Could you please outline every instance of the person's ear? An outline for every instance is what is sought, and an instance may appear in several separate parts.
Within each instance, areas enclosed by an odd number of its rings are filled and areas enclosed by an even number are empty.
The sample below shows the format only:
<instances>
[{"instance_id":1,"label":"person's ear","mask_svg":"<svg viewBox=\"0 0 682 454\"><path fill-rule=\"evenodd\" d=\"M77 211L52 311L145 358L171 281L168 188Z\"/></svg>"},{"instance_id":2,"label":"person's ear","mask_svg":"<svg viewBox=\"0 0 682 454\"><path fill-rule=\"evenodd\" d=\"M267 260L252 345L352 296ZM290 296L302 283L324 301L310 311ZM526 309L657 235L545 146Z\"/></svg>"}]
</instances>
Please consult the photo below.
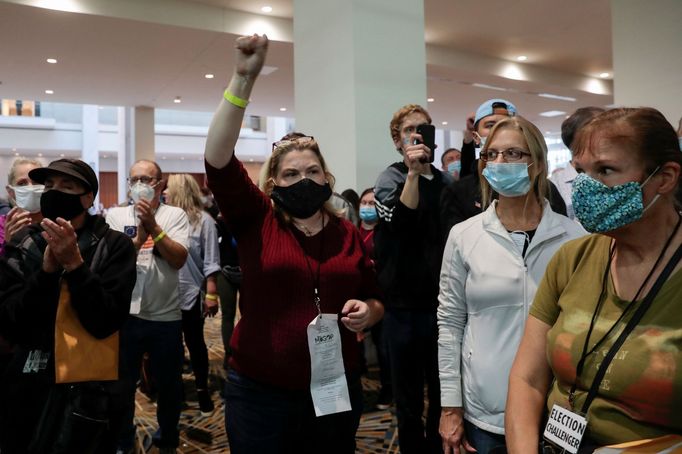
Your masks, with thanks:
<instances>
[{"instance_id":1,"label":"person's ear","mask_svg":"<svg viewBox=\"0 0 682 454\"><path fill-rule=\"evenodd\" d=\"M397 151L402 155L403 154L402 147L403 145L400 137L396 138L398 139L393 139L394 145L395 146Z\"/></svg>"},{"instance_id":2,"label":"person's ear","mask_svg":"<svg viewBox=\"0 0 682 454\"><path fill-rule=\"evenodd\" d=\"M82 196L81 197L81 202L83 206L86 210L93 206L95 198L93 192L88 192L88 193Z\"/></svg>"},{"instance_id":3,"label":"person's ear","mask_svg":"<svg viewBox=\"0 0 682 454\"><path fill-rule=\"evenodd\" d=\"M11 187L10 185L6 185L6 188L5 186L8 195L11 202L14 203L16 199L15 192Z\"/></svg>"},{"instance_id":4,"label":"person's ear","mask_svg":"<svg viewBox=\"0 0 682 454\"><path fill-rule=\"evenodd\" d=\"M678 186L681 171L681 167L679 163L670 161L662 165L658 173L661 177L662 182L656 193L665 194L676 190Z\"/></svg>"}]
</instances>

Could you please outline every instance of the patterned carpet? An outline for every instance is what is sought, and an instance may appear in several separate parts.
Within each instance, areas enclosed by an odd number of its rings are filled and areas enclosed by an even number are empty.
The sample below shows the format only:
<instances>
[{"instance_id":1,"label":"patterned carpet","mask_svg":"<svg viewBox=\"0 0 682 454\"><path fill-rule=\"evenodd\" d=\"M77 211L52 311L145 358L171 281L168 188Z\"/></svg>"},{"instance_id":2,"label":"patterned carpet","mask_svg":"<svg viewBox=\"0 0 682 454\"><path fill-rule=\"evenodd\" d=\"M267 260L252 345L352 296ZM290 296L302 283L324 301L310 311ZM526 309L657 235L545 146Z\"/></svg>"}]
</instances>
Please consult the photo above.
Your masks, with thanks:
<instances>
[{"instance_id":1,"label":"patterned carpet","mask_svg":"<svg viewBox=\"0 0 682 454\"><path fill-rule=\"evenodd\" d=\"M224 404L219 394L225 378L222 362L224 354L220 333L220 315L212 319L206 319L205 336L209 351L210 369L209 385L216 408L210 417L202 417L199 411L191 373L188 369L182 376L185 385L186 407L181 415L180 424L180 445L177 452L184 453L230 453L224 428ZM378 396L379 384L376 370L370 369L368 376L362 379L365 396L365 411L362 416L356 438L358 453L399 453L395 417L390 411L374 411L374 405ZM138 427L137 453L153 453L157 452L155 448L148 449L151 438L157 427L155 403L138 390L136 398L136 423Z\"/></svg>"}]
</instances>

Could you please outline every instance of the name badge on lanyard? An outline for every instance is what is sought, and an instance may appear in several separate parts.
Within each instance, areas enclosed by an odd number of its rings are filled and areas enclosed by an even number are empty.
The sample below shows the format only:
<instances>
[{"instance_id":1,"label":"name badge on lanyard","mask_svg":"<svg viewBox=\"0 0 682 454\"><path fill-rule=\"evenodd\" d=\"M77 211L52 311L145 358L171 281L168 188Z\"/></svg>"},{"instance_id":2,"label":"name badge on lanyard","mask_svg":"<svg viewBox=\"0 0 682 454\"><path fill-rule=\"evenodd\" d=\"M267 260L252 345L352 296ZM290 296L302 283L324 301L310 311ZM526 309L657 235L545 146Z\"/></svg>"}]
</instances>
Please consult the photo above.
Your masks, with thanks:
<instances>
[{"instance_id":1,"label":"name badge on lanyard","mask_svg":"<svg viewBox=\"0 0 682 454\"><path fill-rule=\"evenodd\" d=\"M142 297L147 275L152 264L154 243L152 237L148 236L145 242L141 247L137 256L136 266L137 276L136 283L131 296L131 303L129 313L134 315L140 313ZM129 235L133 233L136 235L138 227L135 224L134 207L130 207L132 219L128 219L132 224L124 227L124 231Z\"/></svg>"},{"instance_id":2,"label":"name badge on lanyard","mask_svg":"<svg viewBox=\"0 0 682 454\"><path fill-rule=\"evenodd\" d=\"M587 426L586 418L580 415L555 404L552 408L544 431L543 438L570 453L575 454L577 453Z\"/></svg>"},{"instance_id":3,"label":"name badge on lanyard","mask_svg":"<svg viewBox=\"0 0 682 454\"><path fill-rule=\"evenodd\" d=\"M310 323L307 328L307 335L311 361L311 380L310 389L316 416L322 416L351 410L350 400L343 361L341 338L338 325L338 314L319 314Z\"/></svg>"}]
</instances>

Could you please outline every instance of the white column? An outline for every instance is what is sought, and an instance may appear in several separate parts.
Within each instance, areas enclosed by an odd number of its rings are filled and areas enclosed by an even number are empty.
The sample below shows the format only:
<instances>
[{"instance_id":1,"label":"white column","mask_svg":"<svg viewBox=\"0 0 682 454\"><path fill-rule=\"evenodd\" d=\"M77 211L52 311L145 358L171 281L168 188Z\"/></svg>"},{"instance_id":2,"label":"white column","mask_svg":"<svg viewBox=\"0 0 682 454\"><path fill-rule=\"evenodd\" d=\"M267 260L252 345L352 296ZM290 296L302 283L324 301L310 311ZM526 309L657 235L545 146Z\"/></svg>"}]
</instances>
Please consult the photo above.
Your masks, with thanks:
<instances>
[{"instance_id":1,"label":"white column","mask_svg":"<svg viewBox=\"0 0 682 454\"><path fill-rule=\"evenodd\" d=\"M130 168L135 161L141 159L155 160L155 141L154 118L154 108L139 106L135 107L118 107L118 158L117 162L118 182L118 202L121 203L127 200L127 179Z\"/></svg>"},{"instance_id":2,"label":"white column","mask_svg":"<svg viewBox=\"0 0 682 454\"><path fill-rule=\"evenodd\" d=\"M289 122L287 118L283 117L266 117L266 122L267 146L266 157L270 155L271 150L270 149L271 144L281 139L285 135L290 131L287 130Z\"/></svg>"},{"instance_id":3,"label":"white column","mask_svg":"<svg viewBox=\"0 0 682 454\"><path fill-rule=\"evenodd\" d=\"M389 124L393 113L405 104L414 103L426 106L426 73L423 0L294 0L294 49L296 124L297 130L315 136L319 143L323 154L337 180L336 191L340 192L347 188L360 190L373 185L379 173L389 164L402 159L390 139Z\"/></svg>"},{"instance_id":4,"label":"white column","mask_svg":"<svg viewBox=\"0 0 682 454\"><path fill-rule=\"evenodd\" d=\"M98 120L99 110L97 105L83 105L82 112L82 134L81 159L89 165L93 169L99 180L99 155L98 140L99 118ZM97 207L99 200L99 193L94 200L94 206Z\"/></svg>"},{"instance_id":5,"label":"white column","mask_svg":"<svg viewBox=\"0 0 682 454\"><path fill-rule=\"evenodd\" d=\"M137 106L132 110L133 114L132 119L134 123L134 160L145 159L155 161L155 132L154 107Z\"/></svg>"},{"instance_id":6,"label":"white column","mask_svg":"<svg viewBox=\"0 0 682 454\"><path fill-rule=\"evenodd\" d=\"M614 103L619 106L634 107L642 106L653 107L661 111L676 128L682 112L682 0L657 0L653 2L637 0L611 0L613 61L614 69Z\"/></svg>"},{"instance_id":7,"label":"white column","mask_svg":"<svg viewBox=\"0 0 682 454\"><path fill-rule=\"evenodd\" d=\"M117 110L118 135L117 166L117 202L121 203L127 200L127 180L128 170L131 163L129 158L128 139L128 131L129 129L127 112L128 108L122 107L118 107Z\"/></svg>"}]
</instances>

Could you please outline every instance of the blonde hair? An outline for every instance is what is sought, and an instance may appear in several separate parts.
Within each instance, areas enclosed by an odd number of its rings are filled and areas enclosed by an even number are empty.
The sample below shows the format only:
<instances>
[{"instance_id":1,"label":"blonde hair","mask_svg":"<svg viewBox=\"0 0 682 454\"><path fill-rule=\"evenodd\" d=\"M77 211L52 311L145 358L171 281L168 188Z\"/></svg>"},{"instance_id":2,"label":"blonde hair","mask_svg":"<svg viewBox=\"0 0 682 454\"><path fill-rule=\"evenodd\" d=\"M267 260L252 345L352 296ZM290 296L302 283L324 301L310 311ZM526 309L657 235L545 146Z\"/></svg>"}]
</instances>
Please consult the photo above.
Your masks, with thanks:
<instances>
[{"instance_id":1,"label":"blonde hair","mask_svg":"<svg viewBox=\"0 0 682 454\"><path fill-rule=\"evenodd\" d=\"M194 226L198 225L201 219L203 208L203 204L201 199L202 195L200 188L194 177L188 174L174 174L169 176L167 188L167 198L166 202L170 205L178 207L184 210L188 216L190 224Z\"/></svg>"},{"instance_id":2,"label":"blonde hair","mask_svg":"<svg viewBox=\"0 0 682 454\"><path fill-rule=\"evenodd\" d=\"M37 168L43 167L43 164L39 161L35 159L27 158L23 157L19 157L14 160L8 173L7 181L9 186L14 186L16 182L16 176L17 170L20 165L31 165Z\"/></svg>"},{"instance_id":3,"label":"blonde hair","mask_svg":"<svg viewBox=\"0 0 682 454\"><path fill-rule=\"evenodd\" d=\"M529 175L531 182L531 187L529 193L533 195L538 203L542 206L544 198L548 196L549 186L547 178L547 146L543 136L539 129L529 121L520 116L514 116L502 120L496 124L490 132L485 145L482 149L481 153L487 152L488 148L498 131L509 129L520 132L524 138L530 154L533 165L529 167ZM492 203L493 197L493 190L484 176L483 178L482 172L486 165L485 161L479 158L478 167L479 177L481 189L482 205L485 209Z\"/></svg>"},{"instance_id":4,"label":"blonde hair","mask_svg":"<svg viewBox=\"0 0 682 454\"><path fill-rule=\"evenodd\" d=\"M300 133L290 133L282 139L283 144L274 147L273 151L264 164L265 171L261 170L259 181L259 186L264 193L269 196L271 195L275 184L274 180L280 169L280 163L284 155L293 151L299 151L310 150L315 154L319 161L326 178L333 192L335 182L335 178L330 172L320 151L318 143L311 137L305 136ZM334 208L330 198L322 207L322 211L332 216L343 217L343 212ZM286 222L291 222L291 216L282 210L273 202L273 206L276 213Z\"/></svg>"}]
</instances>

